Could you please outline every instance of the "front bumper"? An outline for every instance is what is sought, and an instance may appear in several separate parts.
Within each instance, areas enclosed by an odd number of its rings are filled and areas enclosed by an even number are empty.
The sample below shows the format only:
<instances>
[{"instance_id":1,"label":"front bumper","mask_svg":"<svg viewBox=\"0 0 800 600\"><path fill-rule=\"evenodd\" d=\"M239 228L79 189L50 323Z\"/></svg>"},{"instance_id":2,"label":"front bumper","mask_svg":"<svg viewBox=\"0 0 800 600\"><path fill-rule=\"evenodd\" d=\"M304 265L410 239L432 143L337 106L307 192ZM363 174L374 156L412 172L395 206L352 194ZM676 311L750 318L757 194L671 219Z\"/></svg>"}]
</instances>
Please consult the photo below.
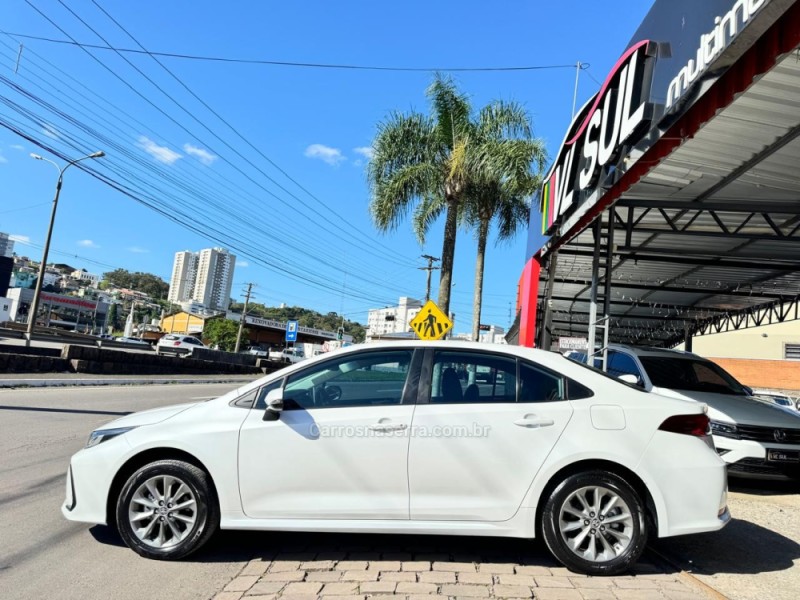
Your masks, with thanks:
<instances>
[{"instance_id":1,"label":"front bumper","mask_svg":"<svg viewBox=\"0 0 800 600\"><path fill-rule=\"evenodd\" d=\"M767 459L767 449L780 450L796 453L800 452L800 446L793 444L769 443L750 440L739 440L717 435L713 436L717 451L728 466L728 473L734 476L746 478L778 480L800 480L800 463L771 461Z\"/></svg>"}]
</instances>

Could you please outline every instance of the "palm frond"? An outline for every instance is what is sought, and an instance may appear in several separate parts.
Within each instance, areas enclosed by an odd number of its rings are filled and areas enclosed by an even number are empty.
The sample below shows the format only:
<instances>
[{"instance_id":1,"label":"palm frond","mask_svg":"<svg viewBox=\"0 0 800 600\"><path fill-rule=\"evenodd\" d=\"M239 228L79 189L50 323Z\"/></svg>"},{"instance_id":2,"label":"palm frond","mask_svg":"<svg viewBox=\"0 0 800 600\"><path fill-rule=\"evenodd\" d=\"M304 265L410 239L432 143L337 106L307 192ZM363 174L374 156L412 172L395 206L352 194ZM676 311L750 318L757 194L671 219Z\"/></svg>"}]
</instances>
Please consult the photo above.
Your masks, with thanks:
<instances>
[{"instance_id":1,"label":"palm frond","mask_svg":"<svg viewBox=\"0 0 800 600\"><path fill-rule=\"evenodd\" d=\"M426 92L431 105L436 126L437 134L441 144L451 149L455 146L457 140L465 134L470 125L472 110L471 104L466 94L460 92L453 78L448 75L436 73L433 81Z\"/></svg>"}]
</instances>

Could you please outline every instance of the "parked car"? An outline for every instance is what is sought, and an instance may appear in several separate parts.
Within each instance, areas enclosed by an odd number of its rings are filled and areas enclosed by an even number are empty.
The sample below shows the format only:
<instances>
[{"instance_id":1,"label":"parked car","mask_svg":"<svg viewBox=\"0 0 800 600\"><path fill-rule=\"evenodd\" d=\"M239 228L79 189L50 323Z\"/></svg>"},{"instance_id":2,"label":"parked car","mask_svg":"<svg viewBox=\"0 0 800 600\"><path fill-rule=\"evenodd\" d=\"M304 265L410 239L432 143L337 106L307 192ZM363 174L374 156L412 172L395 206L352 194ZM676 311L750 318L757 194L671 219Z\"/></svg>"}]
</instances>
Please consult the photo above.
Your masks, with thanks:
<instances>
[{"instance_id":1,"label":"parked car","mask_svg":"<svg viewBox=\"0 0 800 600\"><path fill-rule=\"evenodd\" d=\"M248 353L255 356L259 357L268 358L269 354L268 349L258 346L253 346L248 349Z\"/></svg>"},{"instance_id":2,"label":"parked car","mask_svg":"<svg viewBox=\"0 0 800 600\"><path fill-rule=\"evenodd\" d=\"M797 402L792 398L790 396L769 390L762 390L756 389L751 391L752 395L757 398L762 399L777 405L794 409L797 409Z\"/></svg>"},{"instance_id":3,"label":"parked car","mask_svg":"<svg viewBox=\"0 0 800 600\"><path fill-rule=\"evenodd\" d=\"M217 529L434 534L531 538L541 534L553 555L570 569L590 574L616 574L630 569L650 538L720 530L728 521L725 464L713 449L705 405L667 397L654 401L642 390L553 353L512 346L452 342L385 342L338 350L280 370L213 400L145 411L120 418L91 433L86 447L71 458L62 513L72 521L115 524L126 544L142 556L159 559L180 559L204 545ZM487 382L463 381L458 372L492 371Z\"/></svg>"},{"instance_id":4,"label":"parked car","mask_svg":"<svg viewBox=\"0 0 800 600\"><path fill-rule=\"evenodd\" d=\"M170 354L183 355L191 353L194 348L207 348L207 346L200 340L192 336L179 334L166 334L159 339L156 346L156 352L159 354Z\"/></svg>"},{"instance_id":5,"label":"parked car","mask_svg":"<svg viewBox=\"0 0 800 600\"><path fill-rule=\"evenodd\" d=\"M741 477L777 479L800 479L800 416L797 412L754 397L751 390L737 381L720 366L695 354L674 350L618 345L609 345L608 374L621 377L659 395L692 400L707 404L715 446L728 465L729 474ZM569 357L581 359L576 354Z\"/></svg>"},{"instance_id":6,"label":"parked car","mask_svg":"<svg viewBox=\"0 0 800 600\"><path fill-rule=\"evenodd\" d=\"M270 350L268 354L269 359L274 361L291 364L299 362L306 358L302 348L290 347L289 348Z\"/></svg>"}]
</instances>

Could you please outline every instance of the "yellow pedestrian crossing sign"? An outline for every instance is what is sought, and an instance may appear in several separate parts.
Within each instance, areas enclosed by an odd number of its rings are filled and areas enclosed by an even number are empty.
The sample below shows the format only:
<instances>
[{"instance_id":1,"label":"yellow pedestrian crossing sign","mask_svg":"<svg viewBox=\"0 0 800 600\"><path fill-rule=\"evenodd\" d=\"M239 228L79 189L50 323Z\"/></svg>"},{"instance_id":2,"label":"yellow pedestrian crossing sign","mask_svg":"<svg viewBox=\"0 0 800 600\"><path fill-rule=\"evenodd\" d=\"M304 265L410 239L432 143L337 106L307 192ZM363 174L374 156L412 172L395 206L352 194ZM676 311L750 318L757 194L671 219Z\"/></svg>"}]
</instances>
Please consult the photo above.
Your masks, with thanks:
<instances>
[{"instance_id":1,"label":"yellow pedestrian crossing sign","mask_svg":"<svg viewBox=\"0 0 800 600\"><path fill-rule=\"evenodd\" d=\"M429 300L422 308L410 323L410 324L421 340L436 340L440 339L451 329L453 325L451 321L438 307L433 301Z\"/></svg>"}]
</instances>

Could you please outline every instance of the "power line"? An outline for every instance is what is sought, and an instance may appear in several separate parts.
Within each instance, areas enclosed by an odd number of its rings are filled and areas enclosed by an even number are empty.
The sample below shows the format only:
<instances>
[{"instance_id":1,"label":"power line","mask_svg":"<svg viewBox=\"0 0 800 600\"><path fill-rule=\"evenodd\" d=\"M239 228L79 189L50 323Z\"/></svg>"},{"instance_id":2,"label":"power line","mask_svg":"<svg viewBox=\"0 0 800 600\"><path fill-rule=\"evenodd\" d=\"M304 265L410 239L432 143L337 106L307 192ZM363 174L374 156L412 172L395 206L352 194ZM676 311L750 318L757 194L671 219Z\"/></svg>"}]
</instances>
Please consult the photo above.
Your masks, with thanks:
<instances>
[{"instance_id":1,"label":"power line","mask_svg":"<svg viewBox=\"0 0 800 600\"><path fill-rule=\"evenodd\" d=\"M307 62L280 61L259 59L196 55L191 54L150 51L143 49L120 48L109 45L83 43L73 39L68 40L51 38L13 32L2 31L1 33L27 39L86 48L114 51L119 53L144 54L154 57L158 56L163 57L199 61L250 64L306 68L397 72L507 72L530 71L560 69L573 69L576 63L568 64L506 66L476 67L422 67L319 63Z\"/></svg>"}]
</instances>

